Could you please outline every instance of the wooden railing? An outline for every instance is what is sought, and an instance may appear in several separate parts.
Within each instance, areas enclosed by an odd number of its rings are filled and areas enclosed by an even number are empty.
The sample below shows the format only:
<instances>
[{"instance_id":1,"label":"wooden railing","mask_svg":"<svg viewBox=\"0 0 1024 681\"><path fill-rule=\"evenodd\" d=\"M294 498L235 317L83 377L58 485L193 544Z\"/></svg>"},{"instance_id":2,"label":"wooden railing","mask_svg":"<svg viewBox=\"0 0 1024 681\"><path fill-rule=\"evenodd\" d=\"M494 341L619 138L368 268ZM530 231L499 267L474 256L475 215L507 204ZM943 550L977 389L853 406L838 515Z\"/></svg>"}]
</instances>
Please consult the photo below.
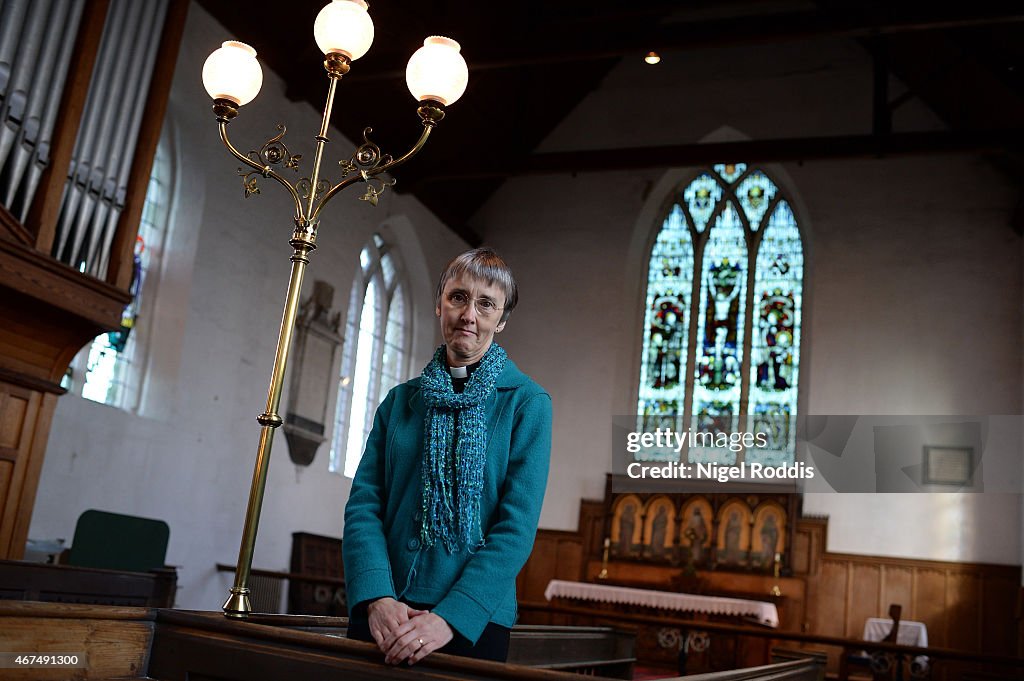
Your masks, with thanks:
<instances>
[{"instance_id":1,"label":"wooden railing","mask_svg":"<svg viewBox=\"0 0 1024 681\"><path fill-rule=\"evenodd\" d=\"M808 651L822 651L828 654L830 672L840 681L859 676L876 679L928 679L935 681L965 678L990 678L1024 680L1024 658L1002 655L993 655L942 647L920 647L804 633L691 619L665 614L632 613L557 603L544 603L520 603L520 612L541 612L566 616L573 624L588 625L614 622L617 626L671 628L686 632L705 632L711 636L711 643L728 638L760 640L771 645L781 641L793 643ZM741 667L740 661L734 659L730 667Z\"/></svg>"},{"instance_id":2,"label":"wooden railing","mask_svg":"<svg viewBox=\"0 0 1024 681\"><path fill-rule=\"evenodd\" d=\"M389 681L398 677L407 681L575 681L583 674L593 679L609 679L609 663L617 655L629 653L629 637L609 628L541 627L517 627L523 650L506 664L433 654L417 665L400 669L386 664L375 645L345 639L343 618L277 615L252 617L252 621L228 620L220 613L0 601L0 650L78 653L84 662L74 669L42 669L10 670L2 677L35 681L107 681L114 678L177 681L188 679L217 679L221 681L279 681L283 679L316 679L320 681ZM686 681L813 681L820 678L821 659L798 659L757 667L686 678ZM558 641L581 644L597 657L590 666L576 664L569 674L551 653ZM559 670L523 666L520 662L529 656Z\"/></svg>"},{"instance_id":3,"label":"wooden railing","mask_svg":"<svg viewBox=\"0 0 1024 681\"><path fill-rule=\"evenodd\" d=\"M290 572L251 568L250 575L256 578L250 586L252 593L251 598L255 612L279 612L280 596L286 583L310 584L316 587L318 592L322 589L324 602L333 602L335 606L329 614L342 616L347 614L347 605L345 601L345 580L340 578L302 574ZM301 609L297 609L289 591L288 611L294 614L306 614ZM218 563L216 567L217 571L234 573L236 566ZM268 598L258 599L262 584L264 590L272 591ZM276 595L277 603L272 604Z\"/></svg>"}]
</instances>

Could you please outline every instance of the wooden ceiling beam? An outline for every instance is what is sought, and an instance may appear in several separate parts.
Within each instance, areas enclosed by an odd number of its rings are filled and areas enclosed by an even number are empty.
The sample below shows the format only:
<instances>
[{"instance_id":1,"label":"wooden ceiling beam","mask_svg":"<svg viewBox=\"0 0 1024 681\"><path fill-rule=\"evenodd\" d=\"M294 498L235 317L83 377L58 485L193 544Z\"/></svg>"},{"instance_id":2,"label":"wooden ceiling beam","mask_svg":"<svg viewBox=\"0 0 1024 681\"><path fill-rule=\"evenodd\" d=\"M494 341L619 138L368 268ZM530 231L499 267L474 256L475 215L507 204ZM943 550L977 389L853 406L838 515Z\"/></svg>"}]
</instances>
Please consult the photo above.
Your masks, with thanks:
<instances>
[{"instance_id":1,"label":"wooden ceiling beam","mask_svg":"<svg viewBox=\"0 0 1024 681\"><path fill-rule=\"evenodd\" d=\"M775 139L576 151L533 154L509 165L465 164L458 171L434 173L419 180L414 190L435 182L550 174L567 174L697 166L726 162L764 163L883 158L923 155L1024 151L1024 129L984 131L935 131L894 133L886 135L858 135Z\"/></svg>"}]
</instances>

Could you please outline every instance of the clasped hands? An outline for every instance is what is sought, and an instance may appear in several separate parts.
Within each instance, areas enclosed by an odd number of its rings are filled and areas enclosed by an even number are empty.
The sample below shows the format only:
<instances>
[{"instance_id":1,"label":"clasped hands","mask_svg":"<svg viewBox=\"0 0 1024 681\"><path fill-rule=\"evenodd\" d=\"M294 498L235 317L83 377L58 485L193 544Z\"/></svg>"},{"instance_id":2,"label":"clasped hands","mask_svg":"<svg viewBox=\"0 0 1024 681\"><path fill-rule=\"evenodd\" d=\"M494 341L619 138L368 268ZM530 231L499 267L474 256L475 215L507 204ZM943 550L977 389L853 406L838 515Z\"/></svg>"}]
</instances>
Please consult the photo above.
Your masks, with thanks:
<instances>
[{"instance_id":1,"label":"clasped hands","mask_svg":"<svg viewBox=\"0 0 1024 681\"><path fill-rule=\"evenodd\" d=\"M368 621L370 633L380 649L385 655L385 662L392 665L406 662L410 665L417 663L431 653L447 644L454 636L452 629L443 618L430 611L415 609L393 598L385 597L372 602L368 608Z\"/></svg>"}]
</instances>

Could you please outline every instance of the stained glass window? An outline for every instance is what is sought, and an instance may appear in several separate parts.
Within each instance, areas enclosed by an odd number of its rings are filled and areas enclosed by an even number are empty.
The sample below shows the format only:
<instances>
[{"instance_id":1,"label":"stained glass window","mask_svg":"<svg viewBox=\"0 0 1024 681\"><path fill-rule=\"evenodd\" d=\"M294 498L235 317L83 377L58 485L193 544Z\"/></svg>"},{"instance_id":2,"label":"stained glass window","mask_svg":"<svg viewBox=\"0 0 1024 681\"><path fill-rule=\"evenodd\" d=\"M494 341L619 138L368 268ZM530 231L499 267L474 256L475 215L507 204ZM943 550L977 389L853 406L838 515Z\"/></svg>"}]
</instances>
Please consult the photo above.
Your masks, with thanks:
<instances>
[{"instance_id":1,"label":"stained glass window","mask_svg":"<svg viewBox=\"0 0 1024 681\"><path fill-rule=\"evenodd\" d=\"M747 264L747 247L744 227L732 201L728 201L718 215L704 248L697 333L693 409L696 425L706 431L713 422L717 430L733 416L739 416L746 308ZM722 459L709 450L691 450L691 459L697 461L715 460L721 463L731 463L735 453L725 450Z\"/></svg>"},{"instance_id":2,"label":"stained glass window","mask_svg":"<svg viewBox=\"0 0 1024 681\"><path fill-rule=\"evenodd\" d=\"M791 418L797 414L803 280L803 246L796 218L781 190L764 171L739 163L719 164L699 174L681 188L661 224L649 257L638 403L638 426L647 431L661 425L717 434L746 430L765 433L770 446L738 454L726 448L692 447L685 453L689 460L732 464L741 458L773 464L794 460L795 440ZM647 458L675 458L675 453L645 452Z\"/></svg>"},{"instance_id":3,"label":"stained glass window","mask_svg":"<svg viewBox=\"0 0 1024 681\"><path fill-rule=\"evenodd\" d=\"M717 164L713 166L714 171L727 183L732 183L738 178L743 175L747 168L747 164L743 163L737 163L735 164Z\"/></svg>"},{"instance_id":4,"label":"stained glass window","mask_svg":"<svg viewBox=\"0 0 1024 681\"><path fill-rule=\"evenodd\" d=\"M133 301L123 310L119 329L98 336L72 360L62 384L70 392L94 401L129 410L138 409L146 347L145 337L151 320L147 312L153 309L153 300L156 294L155 285L167 234L172 194L170 144L163 138L158 145L149 180L134 251L133 276L130 286Z\"/></svg>"},{"instance_id":5,"label":"stained glass window","mask_svg":"<svg viewBox=\"0 0 1024 681\"><path fill-rule=\"evenodd\" d=\"M772 214L759 246L755 269L751 359L751 369L749 373L750 416L754 421L754 432L763 431L768 437L769 447L755 450L759 461L768 464L778 464L789 460L795 445L795 435L791 418L796 415L802 302L803 254L800 233L791 208L786 201L780 201Z\"/></svg>"},{"instance_id":6,"label":"stained glass window","mask_svg":"<svg viewBox=\"0 0 1024 681\"><path fill-rule=\"evenodd\" d=\"M693 250L689 227L685 223L682 210L677 204L665 221L653 247L650 261L645 318L644 348L639 399L639 412L645 420L643 428L660 425L666 415L681 414L686 390L686 361L693 268Z\"/></svg>"},{"instance_id":7,"label":"stained glass window","mask_svg":"<svg viewBox=\"0 0 1024 681\"><path fill-rule=\"evenodd\" d=\"M753 171L737 186L737 197L748 221L749 227L753 230L757 230L761 221L777 191L776 186L761 171Z\"/></svg>"},{"instance_id":8,"label":"stained glass window","mask_svg":"<svg viewBox=\"0 0 1024 681\"><path fill-rule=\"evenodd\" d=\"M686 205L697 232L703 232L717 204L722 198L722 188L710 174L702 174L692 181L683 193Z\"/></svg>"},{"instance_id":9,"label":"stained glass window","mask_svg":"<svg viewBox=\"0 0 1024 681\"><path fill-rule=\"evenodd\" d=\"M379 234L375 234L359 255L359 267L352 290L347 315L346 338L338 384L338 395L330 458L330 470L351 477L355 474L370 429L375 408L391 388L407 378L408 352L408 315L403 274L398 256Z\"/></svg>"}]
</instances>

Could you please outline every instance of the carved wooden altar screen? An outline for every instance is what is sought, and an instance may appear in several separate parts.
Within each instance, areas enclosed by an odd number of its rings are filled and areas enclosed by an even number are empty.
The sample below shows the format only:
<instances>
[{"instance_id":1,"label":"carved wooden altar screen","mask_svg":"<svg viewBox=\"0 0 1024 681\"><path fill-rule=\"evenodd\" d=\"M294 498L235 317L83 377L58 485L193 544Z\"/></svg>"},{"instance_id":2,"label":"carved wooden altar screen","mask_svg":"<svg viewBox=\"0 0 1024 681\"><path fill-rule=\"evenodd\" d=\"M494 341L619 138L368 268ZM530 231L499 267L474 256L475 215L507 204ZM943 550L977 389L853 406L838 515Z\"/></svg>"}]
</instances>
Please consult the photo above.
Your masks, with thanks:
<instances>
[{"instance_id":1,"label":"carved wooden altar screen","mask_svg":"<svg viewBox=\"0 0 1024 681\"><path fill-rule=\"evenodd\" d=\"M801 501L800 495L769 491L742 493L709 491L705 493L652 493L614 492L613 478L609 475L606 482L604 535L608 542L610 559L679 566L685 573L694 574L699 570L730 571L778 576L791 574L795 519L799 517Z\"/></svg>"}]
</instances>

